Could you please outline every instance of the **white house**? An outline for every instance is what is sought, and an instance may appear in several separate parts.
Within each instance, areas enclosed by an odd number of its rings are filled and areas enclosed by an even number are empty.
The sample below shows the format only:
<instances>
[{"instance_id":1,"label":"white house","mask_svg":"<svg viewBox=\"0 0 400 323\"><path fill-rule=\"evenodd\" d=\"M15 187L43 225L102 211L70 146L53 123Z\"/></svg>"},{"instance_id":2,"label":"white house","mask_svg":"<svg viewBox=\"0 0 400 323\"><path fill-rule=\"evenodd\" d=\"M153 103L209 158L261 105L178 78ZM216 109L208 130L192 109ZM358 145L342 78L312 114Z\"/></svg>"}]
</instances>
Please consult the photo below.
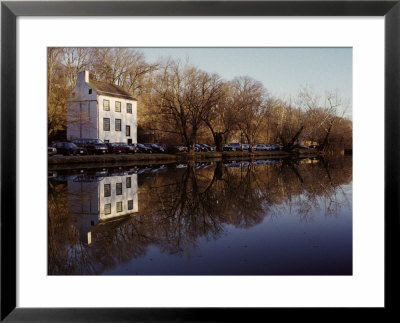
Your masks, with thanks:
<instances>
[{"instance_id":1,"label":"white house","mask_svg":"<svg viewBox=\"0 0 400 323\"><path fill-rule=\"evenodd\" d=\"M68 205L69 213L75 220L75 225L78 229L82 241L90 244L92 241L92 232L96 227L112 220L137 213L139 208L138 203L138 181L137 174L104 177L88 178L84 176L78 176L73 180L68 182Z\"/></svg>"},{"instance_id":2,"label":"white house","mask_svg":"<svg viewBox=\"0 0 400 323\"><path fill-rule=\"evenodd\" d=\"M106 142L116 142L137 143L137 100L126 91L120 87L113 84L90 80L88 71L81 71L77 77L77 83L67 102L67 139L70 140L81 138L100 139Z\"/></svg>"}]
</instances>

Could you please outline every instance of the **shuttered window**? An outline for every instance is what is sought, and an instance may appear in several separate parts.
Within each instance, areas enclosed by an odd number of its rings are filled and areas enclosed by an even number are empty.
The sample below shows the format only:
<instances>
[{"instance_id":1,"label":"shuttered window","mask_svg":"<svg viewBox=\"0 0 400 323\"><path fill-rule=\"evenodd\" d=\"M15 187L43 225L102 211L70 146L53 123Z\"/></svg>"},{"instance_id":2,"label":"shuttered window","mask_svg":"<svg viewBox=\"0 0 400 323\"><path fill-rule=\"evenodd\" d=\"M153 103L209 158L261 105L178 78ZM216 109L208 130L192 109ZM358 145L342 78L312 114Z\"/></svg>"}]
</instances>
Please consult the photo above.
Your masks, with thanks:
<instances>
[{"instance_id":1,"label":"shuttered window","mask_svg":"<svg viewBox=\"0 0 400 323\"><path fill-rule=\"evenodd\" d=\"M117 112L121 112L121 102L117 101L115 103L115 111Z\"/></svg>"},{"instance_id":2,"label":"shuttered window","mask_svg":"<svg viewBox=\"0 0 400 323\"><path fill-rule=\"evenodd\" d=\"M106 111L110 111L110 101L108 100L103 100L103 110Z\"/></svg>"},{"instance_id":3,"label":"shuttered window","mask_svg":"<svg viewBox=\"0 0 400 323\"><path fill-rule=\"evenodd\" d=\"M116 209L117 213L120 212L122 212L122 201L118 202L116 204Z\"/></svg>"},{"instance_id":4,"label":"shuttered window","mask_svg":"<svg viewBox=\"0 0 400 323\"><path fill-rule=\"evenodd\" d=\"M116 195L122 195L122 183L116 183Z\"/></svg>"},{"instance_id":5,"label":"shuttered window","mask_svg":"<svg viewBox=\"0 0 400 323\"><path fill-rule=\"evenodd\" d=\"M126 126L126 136L130 136L130 126Z\"/></svg>"},{"instance_id":6,"label":"shuttered window","mask_svg":"<svg viewBox=\"0 0 400 323\"><path fill-rule=\"evenodd\" d=\"M127 112L128 114L132 114L132 104L131 103L127 103Z\"/></svg>"},{"instance_id":7,"label":"shuttered window","mask_svg":"<svg viewBox=\"0 0 400 323\"><path fill-rule=\"evenodd\" d=\"M128 200L128 210L132 210L133 208L133 200Z\"/></svg>"},{"instance_id":8,"label":"shuttered window","mask_svg":"<svg viewBox=\"0 0 400 323\"><path fill-rule=\"evenodd\" d=\"M121 119L115 119L115 131L121 131Z\"/></svg>"},{"instance_id":9,"label":"shuttered window","mask_svg":"<svg viewBox=\"0 0 400 323\"><path fill-rule=\"evenodd\" d=\"M110 118L103 118L103 130L106 131L110 131Z\"/></svg>"},{"instance_id":10,"label":"shuttered window","mask_svg":"<svg viewBox=\"0 0 400 323\"><path fill-rule=\"evenodd\" d=\"M104 184L104 197L108 197L111 196L111 184Z\"/></svg>"},{"instance_id":11,"label":"shuttered window","mask_svg":"<svg viewBox=\"0 0 400 323\"><path fill-rule=\"evenodd\" d=\"M126 180L126 188L131 188L131 177L127 177Z\"/></svg>"},{"instance_id":12,"label":"shuttered window","mask_svg":"<svg viewBox=\"0 0 400 323\"><path fill-rule=\"evenodd\" d=\"M111 214L111 204L105 204L104 207L104 211L105 215Z\"/></svg>"}]
</instances>

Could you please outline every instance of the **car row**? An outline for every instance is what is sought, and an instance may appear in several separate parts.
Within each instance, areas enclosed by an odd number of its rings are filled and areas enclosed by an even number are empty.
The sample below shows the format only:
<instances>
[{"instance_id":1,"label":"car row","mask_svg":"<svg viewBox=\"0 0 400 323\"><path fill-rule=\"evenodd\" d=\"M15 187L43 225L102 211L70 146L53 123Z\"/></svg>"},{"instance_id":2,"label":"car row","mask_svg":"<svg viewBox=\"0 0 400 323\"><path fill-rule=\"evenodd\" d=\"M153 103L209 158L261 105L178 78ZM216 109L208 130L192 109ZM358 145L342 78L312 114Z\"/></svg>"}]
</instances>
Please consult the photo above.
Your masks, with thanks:
<instances>
[{"instance_id":1,"label":"car row","mask_svg":"<svg viewBox=\"0 0 400 323\"><path fill-rule=\"evenodd\" d=\"M226 144L223 148L224 151L250 151L250 145L248 144L244 144L236 142L237 143L230 143ZM253 150L256 151L264 151L281 150L282 146L281 145L267 144L257 144L253 146Z\"/></svg>"},{"instance_id":2,"label":"car row","mask_svg":"<svg viewBox=\"0 0 400 323\"><path fill-rule=\"evenodd\" d=\"M76 139L71 142L57 142L48 147L48 156L52 156L57 154L68 155L78 155L101 154L105 154L109 153L114 154L150 153L165 153L168 147L164 144L154 144L150 143L142 144L140 143L130 144L122 142L106 143L99 139Z\"/></svg>"},{"instance_id":3,"label":"car row","mask_svg":"<svg viewBox=\"0 0 400 323\"><path fill-rule=\"evenodd\" d=\"M71 142L57 142L52 145L52 146L48 148L48 155L62 154L63 155L86 155L87 153L87 149L82 147L79 147L75 144Z\"/></svg>"},{"instance_id":4,"label":"car row","mask_svg":"<svg viewBox=\"0 0 400 323\"><path fill-rule=\"evenodd\" d=\"M72 140L72 144L73 143L78 146L87 150L87 154L104 154L108 152L108 148L107 146L102 140L98 139L81 139L83 138L79 139Z\"/></svg>"},{"instance_id":5,"label":"car row","mask_svg":"<svg viewBox=\"0 0 400 323\"><path fill-rule=\"evenodd\" d=\"M202 152L215 151L216 149L216 147L210 146L206 144L195 144L194 149L195 152Z\"/></svg>"},{"instance_id":6,"label":"car row","mask_svg":"<svg viewBox=\"0 0 400 323\"><path fill-rule=\"evenodd\" d=\"M157 143L138 143L130 144L122 142L106 143L99 139L76 139L71 142L57 142L48 147L48 155L52 156L56 154L69 155L103 154L109 153L116 154L151 153L175 153L188 152L188 147L181 145L168 145ZM237 142L233 142L223 146L223 151L250 151L250 145ZM267 151L282 150L283 146L275 144L255 144L251 149L255 151ZM216 151L216 147L198 143L194 145L194 152L205 152ZM304 149L315 148L311 146L309 147L297 144L293 147L300 149Z\"/></svg>"},{"instance_id":7,"label":"car row","mask_svg":"<svg viewBox=\"0 0 400 323\"><path fill-rule=\"evenodd\" d=\"M127 154L131 153L132 154L136 152L136 147L133 146L123 142L117 142L115 143L108 143L106 144L108 151L108 153L120 154L125 153L123 154Z\"/></svg>"},{"instance_id":8,"label":"car row","mask_svg":"<svg viewBox=\"0 0 400 323\"><path fill-rule=\"evenodd\" d=\"M256 151L267 151L278 150L282 150L283 147L281 145L267 144L258 144L253 147L253 149Z\"/></svg>"}]
</instances>

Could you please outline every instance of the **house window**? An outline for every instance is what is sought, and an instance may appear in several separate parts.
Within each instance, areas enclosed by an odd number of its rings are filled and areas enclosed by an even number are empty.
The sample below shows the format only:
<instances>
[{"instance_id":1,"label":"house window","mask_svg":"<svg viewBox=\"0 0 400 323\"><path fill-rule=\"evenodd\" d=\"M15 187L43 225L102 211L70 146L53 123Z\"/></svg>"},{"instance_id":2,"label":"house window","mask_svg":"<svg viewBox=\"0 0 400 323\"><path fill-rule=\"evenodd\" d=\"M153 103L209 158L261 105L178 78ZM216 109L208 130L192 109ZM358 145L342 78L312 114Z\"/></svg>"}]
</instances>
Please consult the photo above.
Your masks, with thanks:
<instances>
[{"instance_id":1,"label":"house window","mask_svg":"<svg viewBox=\"0 0 400 323\"><path fill-rule=\"evenodd\" d=\"M108 197L111 196L111 184L104 184L104 197Z\"/></svg>"},{"instance_id":2,"label":"house window","mask_svg":"<svg viewBox=\"0 0 400 323\"><path fill-rule=\"evenodd\" d=\"M116 183L116 195L122 195L122 183Z\"/></svg>"},{"instance_id":3,"label":"house window","mask_svg":"<svg viewBox=\"0 0 400 323\"><path fill-rule=\"evenodd\" d=\"M103 103L103 110L106 111L110 111L110 104L109 100L105 100L104 98Z\"/></svg>"},{"instance_id":4,"label":"house window","mask_svg":"<svg viewBox=\"0 0 400 323\"><path fill-rule=\"evenodd\" d=\"M121 102L117 101L115 103L115 111L117 112L121 112Z\"/></svg>"},{"instance_id":5,"label":"house window","mask_svg":"<svg viewBox=\"0 0 400 323\"><path fill-rule=\"evenodd\" d=\"M132 114L132 104L131 103L127 103L127 113Z\"/></svg>"},{"instance_id":6,"label":"house window","mask_svg":"<svg viewBox=\"0 0 400 323\"><path fill-rule=\"evenodd\" d=\"M132 210L133 208L133 200L128 200L128 210Z\"/></svg>"},{"instance_id":7,"label":"house window","mask_svg":"<svg viewBox=\"0 0 400 323\"><path fill-rule=\"evenodd\" d=\"M104 207L104 211L105 215L111 214L111 204L105 204Z\"/></svg>"},{"instance_id":8,"label":"house window","mask_svg":"<svg viewBox=\"0 0 400 323\"><path fill-rule=\"evenodd\" d=\"M127 177L126 180L126 188L131 188L131 177Z\"/></svg>"},{"instance_id":9,"label":"house window","mask_svg":"<svg viewBox=\"0 0 400 323\"><path fill-rule=\"evenodd\" d=\"M126 136L130 136L130 126L126 126Z\"/></svg>"},{"instance_id":10,"label":"house window","mask_svg":"<svg viewBox=\"0 0 400 323\"><path fill-rule=\"evenodd\" d=\"M121 131L121 119L115 119L115 131Z\"/></svg>"},{"instance_id":11,"label":"house window","mask_svg":"<svg viewBox=\"0 0 400 323\"><path fill-rule=\"evenodd\" d=\"M92 89L89 89L88 92L88 94L92 94Z\"/></svg>"},{"instance_id":12,"label":"house window","mask_svg":"<svg viewBox=\"0 0 400 323\"><path fill-rule=\"evenodd\" d=\"M116 211L118 212L122 212L122 201L118 202L116 204Z\"/></svg>"},{"instance_id":13,"label":"house window","mask_svg":"<svg viewBox=\"0 0 400 323\"><path fill-rule=\"evenodd\" d=\"M110 118L103 118L103 130L106 131L110 131Z\"/></svg>"}]
</instances>

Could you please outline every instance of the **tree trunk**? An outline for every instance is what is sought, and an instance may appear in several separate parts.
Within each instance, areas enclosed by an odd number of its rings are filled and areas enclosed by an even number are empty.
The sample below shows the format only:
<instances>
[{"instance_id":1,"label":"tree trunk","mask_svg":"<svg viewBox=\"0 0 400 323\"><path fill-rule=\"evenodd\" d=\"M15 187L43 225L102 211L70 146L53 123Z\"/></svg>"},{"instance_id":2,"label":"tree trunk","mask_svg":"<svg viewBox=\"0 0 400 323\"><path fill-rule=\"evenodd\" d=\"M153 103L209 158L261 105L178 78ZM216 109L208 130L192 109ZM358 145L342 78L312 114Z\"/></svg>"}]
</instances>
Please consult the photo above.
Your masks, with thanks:
<instances>
[{"instance_id":1,"label":"tree trunk","mask_svg":"<svg viewBox=\"0 0 400 323\"><path fill-rule=\"evenodd\" d=\"M285 145L283 149L286 150L292 150L294 146L294 144L297 140L301 133L304 127L305 126L301 126L301 127L295 135L290 141L289 143Z\"/></svg>"},{"instance_id":2,"label":"tree trunk","mask_svg":"<svg viewBox=\"0 0 400 323\"><path fill-rule=\"evenodd\" d=\"M188 153L193 155L195 151L194 150L194 144L192 143L190 143L186 146L188 146Z\"/></svg>"},{"instance_id":3,"label":"tree trunk","mask_svg":"<svg viewBox=\"0 0 400 323\"><path fill-rule=\"evenodd\" d=\"M325 148L327 144L329 135L330 135L331 129L332 126L331 125L328 129L327 133L322 144L319 146L318 151L323 151Z\"/></svg>"},{"instance_id":4,"label":"tree trunk","mask_svg":"<svg viewBox=\"0 0 400 323\"><path fill-rule=\"evenodd\" d=\"M215 146L217 147L217 151L222 152L223 150L223 137L221 132L217 132L213 135Z\"/></svg>"}]
</instances>

